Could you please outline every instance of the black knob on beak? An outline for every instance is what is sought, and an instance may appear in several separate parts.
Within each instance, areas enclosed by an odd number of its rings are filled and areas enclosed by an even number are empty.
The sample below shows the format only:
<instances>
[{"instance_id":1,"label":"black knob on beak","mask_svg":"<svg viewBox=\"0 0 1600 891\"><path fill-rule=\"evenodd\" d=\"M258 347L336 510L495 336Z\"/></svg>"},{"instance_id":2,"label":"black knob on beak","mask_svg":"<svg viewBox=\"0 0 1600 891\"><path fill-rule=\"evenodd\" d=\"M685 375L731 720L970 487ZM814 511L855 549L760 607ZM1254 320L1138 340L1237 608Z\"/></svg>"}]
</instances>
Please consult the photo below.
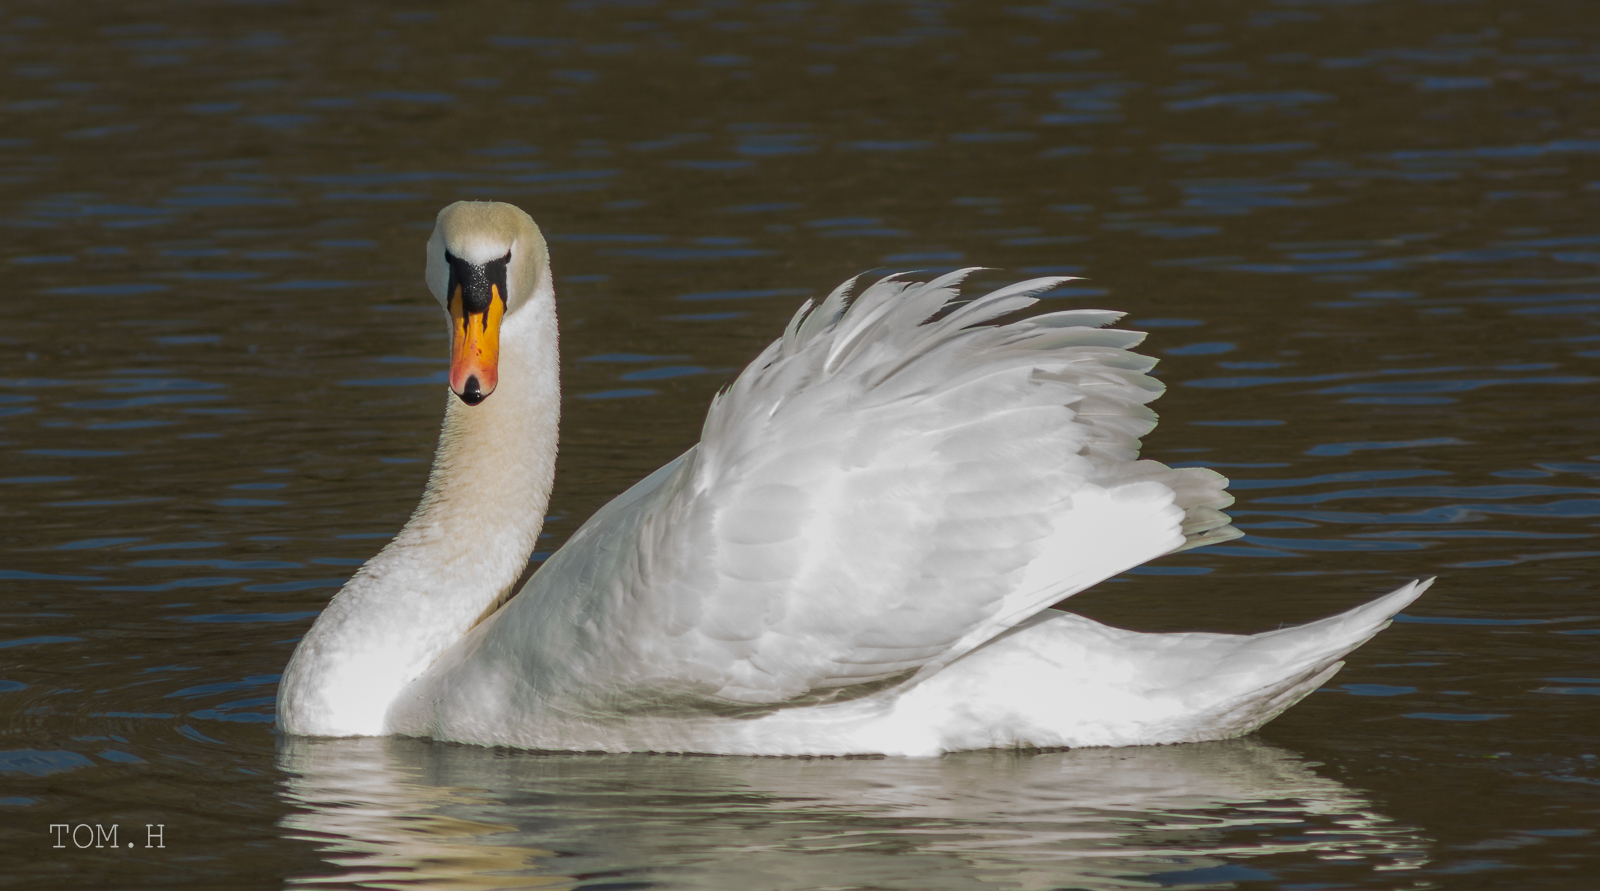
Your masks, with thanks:
<instances>
[{"instance_id":1,"label":"black knob on beak","mask_svg":"<svg viewBox=\"0 0 1600 891\"><path fill-rule=\"evenodd\" d=\"M482 402L486 397L481 389L479 381L476 375L471 375L467 380L459 396L467 405L476 405Z\"/></svg>"}]
</instances>

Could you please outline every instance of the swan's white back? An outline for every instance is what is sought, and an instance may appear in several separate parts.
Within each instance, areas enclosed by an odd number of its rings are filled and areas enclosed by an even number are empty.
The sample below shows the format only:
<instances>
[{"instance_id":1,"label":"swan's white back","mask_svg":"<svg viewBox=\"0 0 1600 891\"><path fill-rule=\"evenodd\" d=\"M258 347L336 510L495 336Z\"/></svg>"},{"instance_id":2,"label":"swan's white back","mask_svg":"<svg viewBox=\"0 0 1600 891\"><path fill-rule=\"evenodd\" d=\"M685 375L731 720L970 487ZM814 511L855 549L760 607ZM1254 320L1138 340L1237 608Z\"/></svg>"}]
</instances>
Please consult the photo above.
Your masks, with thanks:
<instances>
[{"instance_id":1,"label":"swan's white back","mask_svg":"<svg viewBox=\"0 0 1600 891\"><path fill-rule=\"evenodd\" d=\"M1156 423L1146 404L1163 389L1148 373L1154 361L1129 351L1144 335L1106 328L1119 314L1083 309L1001 322L1061 279L1028 280L961 304L955 290L970 269L921 284L890 276L850 299L848 282L815 307L810 304L711 406L699 444L603 508L505 605L480 582L420 599L460 597L456 637L387 695L378 724L300 720L313 700L330 713L314 667L293 674L304 695L280 698L280 723L293 732L403 734L535 748L787 754L928 753L992 746L1125 745L1212 739L1248 733L1311 691L1425 586L1413 585L1340 618L1265 635L1136 634L1047 609L1086 587L1165 553L1238 537L1221 510L1231 502L1220 474L1138 460L1138 439ZM452 469L474 447L472 413L500 403L502 412L528 407L506 378L483 406L453 406L429 498L407 528L431 523ZM490 465L513 477L543 455L518 453L498 440ZM388 549L372 562L421 559L450 545L446 529L433 543ZM360 620L344 610L343 637L318 639L320 649L360 648ZM392 630L404 624L374 601L368 621ZM481 485L472 497L499 498Z\"/></svg>"}]
</instances>

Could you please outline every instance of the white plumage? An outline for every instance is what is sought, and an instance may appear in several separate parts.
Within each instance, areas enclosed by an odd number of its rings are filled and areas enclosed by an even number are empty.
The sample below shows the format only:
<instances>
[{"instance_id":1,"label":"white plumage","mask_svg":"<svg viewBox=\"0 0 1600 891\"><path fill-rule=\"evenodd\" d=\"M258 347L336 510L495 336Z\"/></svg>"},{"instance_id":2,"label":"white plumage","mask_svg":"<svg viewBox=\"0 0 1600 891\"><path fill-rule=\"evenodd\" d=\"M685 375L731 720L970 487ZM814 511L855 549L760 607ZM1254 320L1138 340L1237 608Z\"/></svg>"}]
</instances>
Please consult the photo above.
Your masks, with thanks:
<instances>
[{"instance_id":1,"label":"white plumage","mask_svg":"<svg viewBox=\"0 0 1600 891\"><path fill-rule=\"evenodd\" d=\"M507 205L458 203L442 212L429 252L469 243L477 256L513 255L498 391L480 406L451 403L429 492L405 531L346 586L298 649L281 686L279 720L286 731L322 735L403 734L531 748L778 754L927 754L993 746L1129 745L1218 739L1250 732L1307 694L1427 586L1416 583L1337 618L1260 635L1136 634L1047 608L1092 584L1166 553L1238 537L1221 510L1232 502L1218 473L1137 460L1138 438L1154 427L1152 361L1129 351L1144 335L1102 328L1120 315L1084 309L1000 322L1061 279L1033 279L960 303L956 289L970 269L921 284L890 276L849 299L853 281L798 313L785 331L712 403L699 444L600 510L502 607L509 569L527 558L544 512L554 454L554 312L541 236L526 215ZM484 565L448 570L473 554Z\"/></svg>"}]
</instances>

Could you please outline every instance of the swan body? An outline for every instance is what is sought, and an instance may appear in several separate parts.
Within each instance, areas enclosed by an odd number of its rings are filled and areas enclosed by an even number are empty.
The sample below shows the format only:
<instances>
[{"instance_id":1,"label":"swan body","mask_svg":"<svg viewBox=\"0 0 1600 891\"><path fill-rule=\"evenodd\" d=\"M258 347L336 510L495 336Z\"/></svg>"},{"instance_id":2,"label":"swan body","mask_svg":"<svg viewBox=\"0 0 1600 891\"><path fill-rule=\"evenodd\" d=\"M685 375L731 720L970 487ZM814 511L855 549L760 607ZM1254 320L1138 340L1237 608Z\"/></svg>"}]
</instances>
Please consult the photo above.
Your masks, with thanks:
<instances>
[{"instance_id":1,"label":"swan body","mask_svg":"<svg viewBox=\"0 0 1600 891\"><path fill-rule=\"evenodd\" d=\"M786 330L712 404L699 443L601 509L510 598L542 524L554 471L559 403L554 299L544 241L532 219L511 205L463 201L443 209L428 247L428 285L453 319L452 397L426 495L404 530L338 593L299 645L279 685L278 723L285 732L317 736L402 735L539 749L767 754L930 754L981 747L1134 745L1219 739L1250 733L1320 685L1430 583L1418 582L1322 622L1255 635L1139 634L1049 608L1077 591L1166 553L1239 537L1221 510L1232 502L1218 473L1137 459L1138 438L1155 426L1153 361L1129 351L1144 335L1106 328L1119 314L1081 309L998 323L1061 279L1026 281L959 304L956 289L968 269L922 284L890 276L850 299L851 282L798 312Z\"/></svg>"}]
</instances>

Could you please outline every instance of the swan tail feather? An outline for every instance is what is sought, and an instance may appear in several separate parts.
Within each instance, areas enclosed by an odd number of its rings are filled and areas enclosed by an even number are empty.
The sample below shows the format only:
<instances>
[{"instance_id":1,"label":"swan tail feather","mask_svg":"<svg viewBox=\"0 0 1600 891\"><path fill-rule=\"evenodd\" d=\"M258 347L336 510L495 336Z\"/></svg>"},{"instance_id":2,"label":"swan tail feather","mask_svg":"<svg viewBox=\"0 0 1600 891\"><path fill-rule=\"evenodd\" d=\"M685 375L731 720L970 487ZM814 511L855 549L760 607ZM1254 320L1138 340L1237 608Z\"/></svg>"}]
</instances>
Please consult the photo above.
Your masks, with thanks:
<instances>
[{"instance_id":1,"label":"swan tail feather","mask_svg":"<svg viewBox=\"0 0 1600 891\"><path fill-rule=\"evenodd\" d=\"M1050 611L1030 618L934 674L910 694L910 702L941 716L944 750L1001 746L1111 746L1195 742L1238 737L1256 730L1323 685L1343 666L1343 658L1387 626L1396 614L1429 587L1432 579L1412 582L1383 597L1327 619L1255 635L1200 633L1143 633L1108 626L1076 614Z\"/></svg>"},{"instance_id":2,"label":"swan tail feather","mask_svg":"<svg viewBox=\"0 0 1600 891\"><path fill-rule=\"evenodd\" d=\"M1232 679L1237 692L1221 697L1193 716L1193 731L1197 739L1216 739L1242 735L1256 730L1323 685L1344 665L1343 658L1391 624L1394 616L1428 590L1434 579L1414 581L1384 596L1340 614L1314 622L1246 637L1239 646L1216 664L1217 676Z\"/></svg>"}]
</instances>

